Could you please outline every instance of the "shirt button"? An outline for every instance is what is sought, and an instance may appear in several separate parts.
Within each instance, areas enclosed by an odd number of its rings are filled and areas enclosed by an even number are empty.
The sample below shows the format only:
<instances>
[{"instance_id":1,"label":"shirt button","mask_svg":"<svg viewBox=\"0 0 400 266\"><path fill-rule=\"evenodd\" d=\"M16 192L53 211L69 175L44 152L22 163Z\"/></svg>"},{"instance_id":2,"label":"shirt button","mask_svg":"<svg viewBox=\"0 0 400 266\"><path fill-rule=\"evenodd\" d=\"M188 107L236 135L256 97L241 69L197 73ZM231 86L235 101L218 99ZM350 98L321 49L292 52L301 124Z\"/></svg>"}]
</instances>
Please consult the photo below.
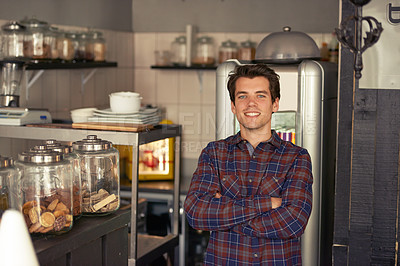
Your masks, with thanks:
<instances>
[{"instance_id":1,"label":"shirt button","mask_svg":"<svg viewBox=\"0 0 400 266\"><path fill-rule=\"evenodd\" d=\"M257 253L256 253L254 253L254 257L256 257L257 259L258 255Z\"/></svg>"},{"instance_id":2,"label":"shirt button","mask_svg":"<svg viewBox=\"0 0 400 266\"><path fill-rule=\"evenodd\" d=\"M249 181L251 184L252 180L252 179L250 179Z\"/></svg>"},{"instance_id":3,"label":"shirt button","mask_svg":"<svg viewBox=\"0 0 400 266\"><path fill-rule=\"evenodd\" d=\"M253 159L257 157L255 156L254 154L252 157Z\"/></svg>"},{"instance_id":4,"label":"shirt button","mask_svg":"<svg viewBox=\"0 0 400 266\"><path fill-rule=\"evenodd\" d=\"M227 178L223 178L222 181L225 181L226 179Z\"/></svg>"}]
</instances>

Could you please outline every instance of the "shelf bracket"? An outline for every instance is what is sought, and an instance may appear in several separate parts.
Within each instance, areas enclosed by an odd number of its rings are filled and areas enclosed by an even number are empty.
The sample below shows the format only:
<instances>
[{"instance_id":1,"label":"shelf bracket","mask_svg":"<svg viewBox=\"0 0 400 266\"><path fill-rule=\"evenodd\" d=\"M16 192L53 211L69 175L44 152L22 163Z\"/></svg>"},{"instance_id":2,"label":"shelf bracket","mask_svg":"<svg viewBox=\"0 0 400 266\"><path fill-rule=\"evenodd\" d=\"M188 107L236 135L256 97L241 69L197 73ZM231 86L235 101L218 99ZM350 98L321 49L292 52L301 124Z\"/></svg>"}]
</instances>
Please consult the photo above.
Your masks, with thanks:
<instances>
[{"instance_id":1,"label":"shelf bracket","mask_svg":"<svg viewBox=\"0 0 400 266\"><path fill-rule=\"evenodd\" d=\"M201 94L203 91L203 74L204 74L202 70L198 70L197 72L196 70L199 82L199 88Z\"/></svg>"},{"instance_id":2,"label":"shelf bracket","mask_svg":"<svg viewBox=\"0 0 400 266\"><path fill-rule=\"evenodd\" d=\"M44 72L44 70L37 70L39 71L34 71L31 76L30 78L28 72L29 71L25 71L26 77L26 100L30 99L29 98L29 90L33 84L37 81Z\"/></svg>"},{"instance_id":3,"label":"shelf bracket","mask_svg":"<svg viewBox=\"0 0 400 266\"><path fill-rule=\"evenodd\" d=\"M97 70L97 68L95 68L91 70L89 74L85 77L84 72L81 73L81 93L83 96L84 92L84 85L90 80Z\"/></svg>"}]
</instances>

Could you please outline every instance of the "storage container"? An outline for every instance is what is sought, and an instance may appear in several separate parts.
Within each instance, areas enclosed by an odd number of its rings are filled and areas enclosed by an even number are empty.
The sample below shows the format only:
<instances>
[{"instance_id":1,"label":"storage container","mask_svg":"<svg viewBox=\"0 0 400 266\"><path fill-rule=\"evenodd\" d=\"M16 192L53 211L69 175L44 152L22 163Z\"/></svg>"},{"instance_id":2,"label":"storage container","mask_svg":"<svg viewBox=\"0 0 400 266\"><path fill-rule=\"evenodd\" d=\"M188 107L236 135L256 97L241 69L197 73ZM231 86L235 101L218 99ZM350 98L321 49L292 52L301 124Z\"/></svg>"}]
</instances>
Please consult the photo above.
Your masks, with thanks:
<instances>
[{"instance_id":1,"label":"storage container","mask_svg":"<svg viewBox=\"0 0 400 266\"><path fill-rule=\"evenodd\" d=\"M203 66L211 66L215 65L215 51L214 42L212 38L207 36L202 36L197 39L195 45L195 54L192 60L192 64L194 65Z\"/></svg>"},{"instance_id":2,"label":"storage container","mask_svg":"<svg viewBox=\"0 0 400 266\"><path fill-rule=\"evenodd\" d=\"M219 48L219 64L229 59L237 59L238 57L238 50L237 43L230 40L226 40L228 41L223 42Z\"/></svg>"},{"instance_id":3,"label":"storage container","mask_svg":"<svg viewBox=\"0 0 400 266\"><path fill-rule=\"evenodd\" d=\"M10 208L15 206L18 202L16 200L18 199L12 197L12 189L16 186L15 183L19 177L19 171L15 168L13 159L9 157L4 157L0 156L0 219L3 213L3 212Z\"/></svg>"},{"instance_id":4,"label":"storage container","mask_svg":"<svg viewBox=\"0 0 400 266\"><path fill-rule=\"evenodd\" d=\"M45 41L45 37L48 32L49 26L47 22L41 21L35 18L25 20L20 22L27 28L24 38L24 56L28 58L35 59L51 59L51 48Z\"/></svg>"},{"instance_id":5,"label":"storage container","mask_svg":"<svg viewBox=\"0 0 400 266\"><path fill-rule=\"evenodd\" d=\"M80 141L73 142L72 146L74 151L78 156L80 171L81 171L82 185L82 209L83 215L106 215L116 211L120 205L120 200L119 157L119 153L113 146L111 142L97 138L97 135L88 135L87 138Z\"/></svg>"},{"instance_id":6,"label":"storage container","mask_svg":"<svg viewBox=\"0 0 400 266\"><path fill-rule=\"evenodd\" d=\"M26 27L16 21L12 21L2 26L2 52L4 59L24 58L24 38L26 31Z\"/></svg>"},{"instance_id":7,"label":"storage container","mask_svg":"<svg viewBox=\"0 0 400 266\"><path fill-rule=\"evenodd\" d=\"M27 152L19 153L18 160L15 164L21 172L21 178L18 183L18 187L16 190L20 200L20 204L19 208L24 215L26 223L31 234L58 234L68 232L73 226L72 204L73 194L72 169L70 161L65 159L63 154L48 149L43 145L35 147Z\"/></svg>"},{"instance_id":8,"label":"storage container","mask_svg":"<svg viewBox=\"0 0 400 266\"><path fill-rule=\"evenodd\" d=\"M171 61L173 65L180 66L184 66L186 63L186 36L180 36L175 39L175 41L171 44L172 56Z\"/></svg>"}]
</instances>

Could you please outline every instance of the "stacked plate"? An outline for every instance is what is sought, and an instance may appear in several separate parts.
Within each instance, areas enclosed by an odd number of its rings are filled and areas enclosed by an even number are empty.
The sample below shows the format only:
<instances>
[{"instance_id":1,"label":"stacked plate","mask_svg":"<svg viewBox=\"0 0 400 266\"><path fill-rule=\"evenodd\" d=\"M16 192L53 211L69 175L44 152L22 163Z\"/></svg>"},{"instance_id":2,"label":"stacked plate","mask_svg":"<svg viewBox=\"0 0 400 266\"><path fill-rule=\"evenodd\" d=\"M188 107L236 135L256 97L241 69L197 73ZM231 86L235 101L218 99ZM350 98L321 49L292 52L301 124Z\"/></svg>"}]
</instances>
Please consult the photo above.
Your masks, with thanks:
<instances>
[{"instance_id":1,"label":"stacked plate","mask_svg":"<svg viewBox=\"0 0 400 266\"><path fill-rule=\"evenodd\" d=\"M93 111L93 116L88 118L88 122L98 122L119 123L124 123L145 124L149 124L154 125L158 124L161 120L161 113L160 109L153 107L142 107L138 112L130 113L116 113L111 111L111 109L97 110Z\"/></svg>"}]
</instances>

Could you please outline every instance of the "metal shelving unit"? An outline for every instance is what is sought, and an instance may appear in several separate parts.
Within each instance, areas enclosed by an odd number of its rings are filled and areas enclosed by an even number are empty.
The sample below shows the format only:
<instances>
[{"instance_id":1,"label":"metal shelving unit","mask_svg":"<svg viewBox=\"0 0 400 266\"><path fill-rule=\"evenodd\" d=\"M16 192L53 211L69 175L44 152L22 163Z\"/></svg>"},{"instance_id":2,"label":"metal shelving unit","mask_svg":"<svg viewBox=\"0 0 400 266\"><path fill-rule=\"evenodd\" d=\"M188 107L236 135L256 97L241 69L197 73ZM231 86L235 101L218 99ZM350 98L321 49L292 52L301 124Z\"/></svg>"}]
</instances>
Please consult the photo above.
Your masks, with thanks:
<instances>
[{"instance_id":1,"label":"metal shelving unit","mask_svg":"<svg viewBox=\"0 0 400 266\"><path fill-rule=\"evenodd\" d=\"M83 139L88 135L96 135L100 138L110 141L116 145L129 145L133 146L133 157L132 170L132 178L137 182L132 182L131 191L131 221L130 252L128 262L129 265L145 265L157 256L171 250L179 244L179 206L180 184L180 148L182 129L180 125L160 125L149 131L134 133L130 132L91 130L82 129L37 127L17 126L0 126L0 137L16 139L44 140L49 139L56 139L59 141L71 142ZM137 219L138 191L138 169L139 145L149 143L157 140L175 137L175 145L174 149L175 155L174 183L173 200L173 210L172 233L164 237L141 235L137 235Z\"/></svg>"}]
</instances>

